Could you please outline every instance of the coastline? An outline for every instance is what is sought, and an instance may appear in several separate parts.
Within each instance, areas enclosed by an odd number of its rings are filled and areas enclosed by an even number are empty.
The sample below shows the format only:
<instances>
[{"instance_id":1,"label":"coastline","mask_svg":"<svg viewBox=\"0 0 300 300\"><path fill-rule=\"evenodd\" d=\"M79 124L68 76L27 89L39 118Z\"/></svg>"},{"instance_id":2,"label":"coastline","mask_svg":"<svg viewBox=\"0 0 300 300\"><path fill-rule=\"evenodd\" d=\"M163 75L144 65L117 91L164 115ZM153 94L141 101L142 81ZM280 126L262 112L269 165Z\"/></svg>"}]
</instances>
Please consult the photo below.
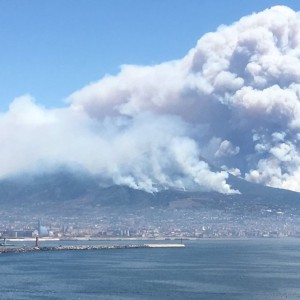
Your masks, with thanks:
<instances>
[{"instance_id":1,"label":"coastline","mask_svg":"<svg viewBox=\"0 0 300 300\"><path fill-rule=\"evenodd\" d=\"M63 241L61 242L68 241L160 241L164 242L175 241L198 240L198 238L167 238L169 237L163 238L165 237L159 238L152 238L146 237L148 238L138 237L107 237L103 238L85 237L65 237L61 238L47 237L39 237L39 241L43 242L48 241ZM36 238L29 238L25 237L27 238L6 238L7 242L35 242Z\"/></svg>"},{"instance_id":2,"label":"coastline","mask_svg":"<svg viewBox=\"0 0 300 300\"><path fill-rule=\"evenodd\" d=\"M225 240L242 240L265 239L288 239L292 238L295 239L300 238L295 236L286 236L282 237L200 237L202 238L194 237L184 237L180 238L178 237L174 238L166 237L155 238L143 237L107 237L103 238L85 237L65 237L61 238L53 237L39 237L39 242L57 242L62 241L60 242L84 241L88 242L89 241L93 242L100 241L102 242L132 241L132 242L137 241L169 242L190 241L194 241ZM35 242L36 238L6 238L6 242Z\"/></svg>"}]
</instances>

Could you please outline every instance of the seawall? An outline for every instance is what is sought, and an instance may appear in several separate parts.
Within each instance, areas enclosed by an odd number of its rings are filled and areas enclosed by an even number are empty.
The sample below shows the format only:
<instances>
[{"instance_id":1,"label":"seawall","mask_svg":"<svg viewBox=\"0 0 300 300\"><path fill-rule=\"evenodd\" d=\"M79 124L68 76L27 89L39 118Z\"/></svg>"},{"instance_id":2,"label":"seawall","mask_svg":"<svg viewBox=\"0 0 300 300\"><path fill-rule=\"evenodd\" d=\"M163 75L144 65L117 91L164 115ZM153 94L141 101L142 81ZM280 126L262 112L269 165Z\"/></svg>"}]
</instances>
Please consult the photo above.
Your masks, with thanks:
<instances>
[{"instance_id":1,"label":"seawall","mask_svg":"<svg viewBox=\"0 0 300 300\"><path fill-rule=\"evenodd\" d=\"M1 247L0 249L0 253L19 253L24 252L45 251L65 251L88 250L92 250L115 249L125 249L148 248L183 248L186 246L183 244L139 244L137 245L66 245L54 246L32 247Z\"/></svg>"}]
</instances>

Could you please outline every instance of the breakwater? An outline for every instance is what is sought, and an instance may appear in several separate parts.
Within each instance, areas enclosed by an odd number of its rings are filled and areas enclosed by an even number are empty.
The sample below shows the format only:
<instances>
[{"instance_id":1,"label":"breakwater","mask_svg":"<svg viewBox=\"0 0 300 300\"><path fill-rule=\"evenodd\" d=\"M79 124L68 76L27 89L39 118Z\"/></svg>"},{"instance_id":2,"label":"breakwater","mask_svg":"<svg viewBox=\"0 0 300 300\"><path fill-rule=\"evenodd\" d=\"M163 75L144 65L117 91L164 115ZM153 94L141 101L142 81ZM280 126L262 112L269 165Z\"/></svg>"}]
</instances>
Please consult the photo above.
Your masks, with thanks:
<instances>
[{"instance_id":1,"label":"breakwater","mask_svg":"<svg viewBox=\"0 0 300 300\"><path fill-rule=\"evenodd\" d=\"M57 246L27 247L26 246L22 247L6 247L0 248L0 253L20 253L25 252L46 251L65 251L88 250L93 250L116 249L124 249L147 248L182 248L186 246L183 244L138 244L136 245L61 245Z\"/></svg>"}]
</instances>

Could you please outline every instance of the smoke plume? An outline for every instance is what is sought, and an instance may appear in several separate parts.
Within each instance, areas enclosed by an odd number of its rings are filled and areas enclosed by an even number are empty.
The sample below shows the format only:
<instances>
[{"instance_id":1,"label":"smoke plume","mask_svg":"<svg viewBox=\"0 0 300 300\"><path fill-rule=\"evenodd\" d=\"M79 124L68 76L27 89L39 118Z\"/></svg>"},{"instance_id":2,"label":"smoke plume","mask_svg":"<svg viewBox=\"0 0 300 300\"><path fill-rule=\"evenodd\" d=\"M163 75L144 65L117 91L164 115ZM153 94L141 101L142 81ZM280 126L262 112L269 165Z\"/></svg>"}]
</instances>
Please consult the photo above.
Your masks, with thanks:
<instances>
[{"instance_id":1,"label":"smoke plume","mask_svg":"<svg viewBox=\"0 0 300 300\"><path fill-rule=\"evenodd\" d=\"M259 13L248 16L229 26L220 26L216 32L205 34L191 50L181 59L152 66L123 65L118 76L107 76L82 88L68 97L69 107L62 109L46 109L40 106L28 95L15 99L11 104L8 112L0 115L0 166L0 176L5 177L22 171L56 167L60 165L78 165L92 173L100 175L116 183L151 192L163 189L174 188L236 193L226 182L229 173L243 177L247 180L270 186L300 191L300 100L300 15L287 7L276 6ZM211 165L219 167L221 171L212 170Z\"/></svg>"}]
</instances>

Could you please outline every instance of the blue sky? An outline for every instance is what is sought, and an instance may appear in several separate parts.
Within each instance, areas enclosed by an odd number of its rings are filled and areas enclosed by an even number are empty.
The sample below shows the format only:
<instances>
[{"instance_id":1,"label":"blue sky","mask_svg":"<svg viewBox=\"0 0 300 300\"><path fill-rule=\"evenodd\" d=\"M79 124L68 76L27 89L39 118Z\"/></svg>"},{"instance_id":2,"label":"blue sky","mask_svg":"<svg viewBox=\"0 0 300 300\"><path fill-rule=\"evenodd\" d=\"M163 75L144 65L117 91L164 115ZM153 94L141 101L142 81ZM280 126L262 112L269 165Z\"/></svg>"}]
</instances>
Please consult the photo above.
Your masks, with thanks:
<instances>
[{"instance_id":1,"label":"blue sky","mask_svg":"<svg viewBox=\"0 0 300 300\"><path fill-rule=\"evenodd\" d=\"M50 1L30 0L26 1L12 0L0 0L0 80L1 84L0 95L0 111L6 111L13 98L28 93L35 97L36 102L47 107L59 107L65 105L63 99L73 92L91 82L98 80L106 74L117 74L121 64L134 64L149 65L180 58L187 53L204 33L215 30L220 24L230 24L244 16L278 4L286 5L296 10L300 10L300 1L247 1L167 0L54 0Z\"/></svg>"}]
</instances>

